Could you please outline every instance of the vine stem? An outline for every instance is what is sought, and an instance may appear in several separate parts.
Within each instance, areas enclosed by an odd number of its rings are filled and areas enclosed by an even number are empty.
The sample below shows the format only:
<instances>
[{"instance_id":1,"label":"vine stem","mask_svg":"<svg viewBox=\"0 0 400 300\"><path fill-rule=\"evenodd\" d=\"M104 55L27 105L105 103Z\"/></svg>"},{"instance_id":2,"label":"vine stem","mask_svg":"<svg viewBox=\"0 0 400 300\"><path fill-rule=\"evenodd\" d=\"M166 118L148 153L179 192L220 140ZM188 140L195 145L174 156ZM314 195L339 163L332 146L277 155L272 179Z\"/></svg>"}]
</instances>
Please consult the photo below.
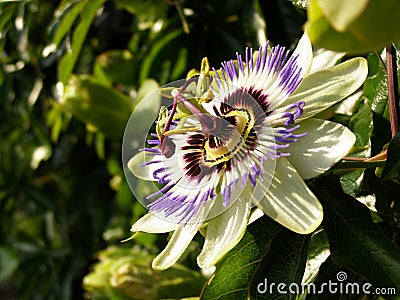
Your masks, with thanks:
<instances>
[{"instance_id":1,"label":"vine stem","mask_svg":"<svg viewBox=\"0 0 400 300\"><path fill-rule=\"evenodd\" d=\"M190 32L189 26L186 20L186 18L183 12L181 5L184 1L185 0L167 0L167 1L170 5L174 5L176 7L177 11L182 23L183 29L186 34L189 34Z\"/></svg>"},{"instance_id":2,"label":"vine stem","mask_svg":"<svg viewBox=\"0 0 400 300\"><path fill-rule=\"evenodd\" d=\"M371 158L354 157L350 157L346 156L341 159L345 161L364 162L368 162L385 161L387 158L387 150L385 150Z\"/></svg>"},{"instance_id":3,"label":"vine stem","mask_svg":"<svg viewBox=\"0 0 400 300\"><path fill-rule=\"evenodd\" d=\"M386 47L386 68L388 88L388 100L389 104L390 118L392 137L394 137L398 130L399 126L399 103L398 84L397 73L396 54L396 50L392 44L391 44Z\"/></svg>"}]
</instances>

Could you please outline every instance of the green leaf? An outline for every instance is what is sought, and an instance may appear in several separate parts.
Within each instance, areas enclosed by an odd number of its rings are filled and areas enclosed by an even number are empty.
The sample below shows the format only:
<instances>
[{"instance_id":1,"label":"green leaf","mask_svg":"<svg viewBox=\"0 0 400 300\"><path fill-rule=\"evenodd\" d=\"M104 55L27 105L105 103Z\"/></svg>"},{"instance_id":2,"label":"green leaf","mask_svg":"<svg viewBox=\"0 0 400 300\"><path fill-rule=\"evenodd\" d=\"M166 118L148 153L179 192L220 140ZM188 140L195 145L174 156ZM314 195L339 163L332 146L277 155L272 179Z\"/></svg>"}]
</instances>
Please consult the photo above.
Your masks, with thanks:
<instances>
[{"instance_id":1,"label":"green leaf","mask_svg":"<svg viewBox=\"0 0 400 300\"><path fill-rule=\"evenodd\" d=\"M313 283L313 288L310 287L308 293L306 300L311 300L358 300L362 299L360 294L354 293L355 294L346 293L346 283L355 283L359 284L361 292L362 287L365 282L360 277L353 273L349 270L342 267L338 265L332 260L332 256L328 256L326 260L322 264L319 269L318 275ZM343 282L344 286L342 293L340 292L338 276L347 276L347 280ZM329 282L333 283L331 286L332 290L330 292L328 286ZM338 289L336 293L332 292L335 288Z\"/></svg>"},{"instance_id":2,"label":"green leaf","mask_svg":"<svg viewBox=\"0 0 400 300\"><path fill-rule=\"evenodd\" d=\"M2 31L13 15L17 7L17 3L11 3L7 4L3 5L5 6L0 6L0 11L1 15L0 22L0 31Z\"/></svg>"},{"instance_id":3,"label":"green leaf","mask_svg":"<svg viewBox=\"0 0 400 300\"><path fill-rule=\"evenodd\" d=\"M399 182L400 178L400 131L398 131L395 136L390 143L387 150L387 160L386 165L382 173L382 180L385 181L394 181Z\"/></svg>"},{"instance_id":4,"label":"green leaf","mask_svg":"<svg viewBox=\"0 0 400 300\"><path fill-rule=\"evenodd\" d=\"M46 123L50 128L51 126L51 132L50 136L52 142L56 143L58 140L61 132L66 130L68 127L71 118L71 114L70 113L65 111L61 104L55 101L51 101L50 103L51 107L48 112L46 116Z\"/></svg>"},{"instance_id":5,"label":"green leaf","mask_svg":"<svg viewBox=\"0 0 400 300\"><path fill-rule=\"evenodd\" d=\"M0 249L0 282L1 282L9 278L15 272L18 267L19 263L19 260L17 254L10 248L5 246L1 246Z\"/></svg>"},{"instance_id":6,"label":"green leaf","mask_svg":"<svg viewBox=\"0 0 400 300\"><path fill-rule=\"evenodd\" d=\"M253 283L260 283L266 280L271 283L285 283L287 286L293 283L301 284L306 264L308 246L310 237L309 235L300 235L285 229L285 230L279 233L274 239L270 250L266 256L262 261L262 263L257 271L254 275ZM282 299L282 295L273 290L273 294L264 294L260 296L258 295L260 286L258 285L251 288L251 298L254 299L258 298L271 299ZM290 299L291 295L285 298Z\"/></svg>"},{"instance_id":7,"label":"green leaf","mask_svg":"<svg viewBox=\"0 0 400 300\"><path fill-rule=\"evenodd\" d=\"M282 295L276 295L276 290L273 289L274 294L269 293L269 286L265 286L265 279L269 283L284 283L289 284L294 282L300 283L303 275L305 266L309 236L296 234L290 231L278 224L268 217L265 216L248 226L246 233L237 246L230 251L227 256L217 267L215 274L204 288L201 299L272 299L278 298L282 299ZM265 287L267 290L265 294L258 292L262 292Z\"/></svg>"},{"instance_id":8,"label":"green leaf","mask_svg":"<svg viewBox=\"0 0 400 300\"><path fill-rule=\"evenodd\" d=\"M91 126L95 131L99 131L110 137L118 139L122 138L125 126L132 111L132 100L123 94L113 89L98 83L96 80L88 76L72 76L68 82L62 102L62 104L82 121Z\"/></svg>"},{"instance_id":9,"label":"green leaf","mask_svg":"<svg viewBox=\"0 0 400 300\"><path fill-rule=\"evenodd\" d=\"M133 85L137 82L137 74L138 62L134 57L132 53L127 50L110 50L97 56L95 61L94 68L94 74L98 79L110 84L111 85L115 83L117 84L121 84L126 86Z\"/></svg>"},{"instance_id":10,"label":"green leaf","mask_svg":"<svg viewBox=\"0 0 400 300\"><path fill-rule=\"evenodd\" d=\"M141 85L138 90L137 95L135 99L133 105L135 109L145 98L147 103L148 101L148 105L143 105L142 108L145 107L147 109L151 108L152 111L157 112L158 112L161 104L161 98L159 94L158 93L159 85L155 80L151 79L146 79ZM157 91L157 93L154 92Z\"/></svg>"},{"instance_id":11,"label":"green leaf","mask_svg":"<svg viewBox=\"0 0 400 300\"><path fill-rule=\"evenodd\" d=\"M355 1L339 0L335 1L323 0L311 0L308 10L308 21L306 25L307 30L313 43L321 47L333 50L340 51L363 53L381 48L390 43L400 40L400 13L397 0L388 0L383 2L379 0L365 0Z\"/></svg>"},{"instance_id":12,"label":"green leaf","mask_svg":"<svg viewBox=\"0 0 400 300\"><path fill-rule=\"evenodd\" d=\"M356 136L356 140L355 147L365 150L363 150L355 153L351 156L360 157L366 157L370 149L369 145L373 129L373 114L370 106L367 101L364 101L359 104L358 109L356 113L352 115L348 123L348 127L354 132ZM351 196L355 197L359 189L360 183L360 178L363 174L364 170L359 170L346 174L340 178L341 184L344 191ZM349 168L353 163L355 168L370 167L374 167L373 164L370 164L363 162L346 161L337 165L338 168L343 167Z\"/></svg>"},{"instance_id":13,"label":"green leaf","mask_svg":"<svg viewBox=\"0 0 400 300\"><path fill-rule=\"evenodd\" d=\"M362 204L352 197L344 193L341 189L337 178L330 178L326 177L317 181L318 187L315 192L324 208L324 220L322 225L328 235L331 253L334 261L339 265L350 269L359 274L376 287L393 287L400 288L400 274L398 271L400 268L400 250L393 242L389 240L372 220L369 210Z\"/></svg>"},{"instance_id":14,"label":"green leaf","mask_svg":"<svg viewBox=\"0 0 400 300\"><path fill-rule=\"evenodd\" d=\"M372 110L378 115L385 118L388 121L390 121L388 99L388 92L386 72L384 64L386 61L386 56L384 50L380 56L377 52L373 53L368 56L368 76L365 82L364 87L364 91L363 95L367 97L372 104ZM396 43L395 47L397 51L396 54L397 69L398 83L400 83L400 45Z\"/></svg>"},{"instance_id":15,"label":"green leaf","mask_svg":"<svg viewBox=\"0 0 400 300\"><path fill-rule=\"evenodd\" d=\"M179 28L164 35L160 38L155 40L142 63L139 75L139 82L143 82L146 78L155 78L162 84L164 84L170 80L174 80L179 79L178 75L180 76L185 70L187 57L188 53L184 51L184 40L182 36L183 31Z\"/></svg>"},{"instance_id":16,"label":"green leaf","mask_svg":"<svg viewBox=\"0 0 400 300\"><path fill-rule=\"evenodd\" d=\"M352 33L348 32L337 32L331 25L324 15L322 10L318 3L318 0L311 0L307 12L308 20L305 26L307 32L313 44L317 45L320 47L336 51L360 51L360 52L364 49L368 48L368 45L358 40L354 37Z\"/></svg>"},{"instance_id":17,"label":"green leaf","mask_svg":"<svg viewBox=\"0 0 400 300\"><path fill-rule=\"evenodd\" d=\"M56 46L58 47L60 43L67 33L69 33L73 24L85 6L87 2L86 1L83 1L79 2L68 2L65 8L64 6L59 13L63 14L65 15L61 18L61 16L57 19L62 19L58 25L58 26L52 42Z\"/></svg>"},{"instance_id":18,"label":"green leaf","mask_svg":"<svg viewBox=\"0 0 400 300\"><path fill-rule=\"evenodd\" d=\"M356 140L355 147L364 147L368 146L372 132L373 128L372 119L372 111L370 105L365 101L360 104L357 112L350 118L349 127L356 135Z\"/></svg>"},{"instance_id":19,"label":"green leaf","mask_svg":"<svg viewBox=\"0 0 400 300\"><path fill-rule=\"evenodd\" d=\"M319 0L318 3L321 9L326 17L335 29L340 32L346 30L350 24L354 22L365 10L370 0L360 0L356 1L338 0L334 1L326 0Z\"/></svg>"},{"instance_id":20,"label":"green leaf","mask_svg":"<svg viewBox=\"0 0 400 300\"><path fill-rule=\"evenodd\" d=\"M10 20L13 16L18 7L18 3L1 3L0 1L0 4L4 4L5 5L0 5L0 16L1 14L0 22L0 32L2 36L2 38L0 38L0 53L3 53L3 50L7 41L7 33L9 29ZM0 85L1 87L5 79L4 69L2 68L0 72ZM4 55L1 59L0 57L0 62L2 62L6 61L7 55Z\"/></svg>"},{"instance_id":21,"label":"green leaf","mask_svg":"<svg viewBox=\"0 0 400 300\"><path fill-rule=\"evenodd\" d=\"M368 76L364 84L364 95L369 99L372 104L372 108L374 112L380 116L382 116L389 121L388 95L386 74L385 67L382 62L382 61L377 53L373 53L368 56Z\"/></svg>"},{"instance_id":22,"label":"green leaf","mask_svg":"<svg viewBox=\"0 0 400 300\"><path fill-rule=\"evenodd\" d=\"M311 239L309 244L307 256L306 270L303 279L303 283L308 283L313 281L317 275L319 271L321 265L330 254L329 247L328 238L324 230L318 230L311 235Z\"/></svg>"},{"instance_id":23,"label":"green leaf","mask_svg":"<svg viewBox=\"0 0 400 300\"><path fill-rule=\"evenodd\" d=\"M340 181L344 192L354 197L356 197L358 190L359 192L360 184L360 178L363 176L364 170L362 169L341 176Z\"/></svg>"},{"instance_id":24,"label":"green leaf","mask_svg":"<svg viewBox=\"0 0 400 300\"><path fill-rule=\"evenodd\" d=\"M350 118L347 125L356 135L356 142L354 146L362 150L350 155L357 157L366 157L370 149L369 145L373 129L373 114L368 101L364 101L359 104L356 112ZM357 170L344 175L340 179L343 190L348 194L355 198L360 186L360 179L363 175L364 170ZM369 162L344 161L335 165L338 169L343 168L355 168L353 169L361 168L376 167L375 163Z\"/></svg>"},{"instance_id":25,"label":"green leaf","mask_svg":"<svg viewBox=\"0 0 400 300\"><path fill-rule=\"evenodd\" d=\"M157 82L151 79L147 79L140 87L136 98L133 103L134 111L131 115L125 129L123 140L123 148L122 152L123 158L123 164L126 178L130 185L131 189L135 191L135 194L138 199L144 199L150 192L149 185L142 180L138 180L128 168L128 163L134 156L138 154L140 148L144 147L145 138L157 119L161 104L161 97L159 93L159 86Z\"/></svg>"},{"instance_id":26,"label":"green leaf","mask_svg":"<svg viewBox=\"0 0 400 300\"><path fill-rule=\"evenodd\" d=\"M400 37L400 32L398 29L400 25L400 11L398 6L399 4L397 0L388 0L384 1L376 0L369 0L365 10L362 15L349 26L349 30L360 40L369 45L367 50L371 50L386 46L388 43L399 41ZM341 0L342 2L346 2L348 0Z\"/></svg>"},{"instance_id":27,"label":"green leaf","mask_svg":"<svg viewBox=\"0 0 400 300\"><path fill-rule=\"evenodd\" d=\"M80 53L82 47L89 29L93 20L96 15L97 11L102 5L106 0L91 0L89 1L85 1L86 4L81 13L82 16L80 22L75 29L72 36L72 46L71 50L66 53L61 59L59 67L59 80L64 84L66 84L73 70Z\"/></svg>"},{"instance_id":28,"label":"green leaf","mask_svg":"<svg viewBox=\"0 0 400 300\"><path fill-rule=\"evenodd\" d=\"M130 13L135 15L138 19L137 23L140 30L144 30L149 28L159 19L164 19L169 7L168 2L163 0L154 0L150 1L146 0L134 0L136 1L128 0L114 0L118 7L126 9Z\"/></svg>"}]
</instances>

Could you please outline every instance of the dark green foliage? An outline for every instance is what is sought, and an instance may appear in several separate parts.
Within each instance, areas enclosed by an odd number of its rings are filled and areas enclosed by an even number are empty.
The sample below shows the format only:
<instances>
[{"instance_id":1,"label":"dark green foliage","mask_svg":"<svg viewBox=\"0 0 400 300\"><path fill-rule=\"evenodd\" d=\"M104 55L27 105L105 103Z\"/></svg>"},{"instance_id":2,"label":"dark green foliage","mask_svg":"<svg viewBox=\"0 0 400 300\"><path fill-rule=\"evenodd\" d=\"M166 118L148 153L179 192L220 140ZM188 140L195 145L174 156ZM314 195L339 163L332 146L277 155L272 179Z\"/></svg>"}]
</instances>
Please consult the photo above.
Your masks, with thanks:
<instances>
[{"instance_id":1,"label":"dark green foliage","mask_svg":"<svg viewBox=\"0 0 400 300\"><path fill-rule=\"evenodd\" d=\"M276 295L276 289L270 290L268 285L272 282L277 283L296 283L300 284L304 270L309 239L309 236L300 235L289 231L267 217L263 217L248 227L246 234L235 248L230 252L228 257L220 263L214 276L206 286L202 294L201 299L244 299L248 298L255 299L281 299L282 295ZM267 285L264 284L267 279Z\"/></svg>"},{"instance_id":2,"label":"dark green foliage","mask_svg":"<svg viewBox=\"0 0 400 300\"><path fill-rule=\"evenodd\" d=\"M394 295L378 297L361 294L277 293L276 287L260 294L265 278L270 283L298 284L314 282L317 287L336 278L339 272L346 272L347 282L400 289L400 180L400 133L391 138L387 87L384 55L376 51L367 53L369 74L352 115L334 115L332 119L349 127L357 136L353 157L375 156L387 148L387 162L341 162L331 171L308 183L323 205L325 215L322 227L310 235L295 234L265 216L250 225L241 241L218 264L214 275L206 284L195 263L204 238L196 236L178 265L164 273L152 271L151 260L165 245L168 235L144 235L125 243L119 243L130 236L129 227L146 211L133 196L124 177L121 155L121 140L126 123L135 105L160 85L185 77L188 71L199 67L202 58L207 56L212 67L218 68L221 61L233 58L236 52L243 53L246 46L257 48L268 36L272 43L292 47L301 36L307 13L287 0L230 0L224 1L111 0L57 1L33 0L29 1L0 1L0 299L80 299L84 297L99 299L146 299L193 297L204 299L394 299ZM311 24L317 39L325 39L337 49L353 41L338 39L325 17L319 20L332 35L324 35L316 23ZM364 33L372 27L362 18L348 28ZM370 196L375 202L368 207L357 200L358 196ZM397 25L398 19L380 20L379 28ZM398 36L398 32L384 32L383 43ZM380 38L367 34L376 45L381 46ZM357 43L350 51L368 51ZM143 290L132 289L138 279Z\"/></svg>"}]
</instances>

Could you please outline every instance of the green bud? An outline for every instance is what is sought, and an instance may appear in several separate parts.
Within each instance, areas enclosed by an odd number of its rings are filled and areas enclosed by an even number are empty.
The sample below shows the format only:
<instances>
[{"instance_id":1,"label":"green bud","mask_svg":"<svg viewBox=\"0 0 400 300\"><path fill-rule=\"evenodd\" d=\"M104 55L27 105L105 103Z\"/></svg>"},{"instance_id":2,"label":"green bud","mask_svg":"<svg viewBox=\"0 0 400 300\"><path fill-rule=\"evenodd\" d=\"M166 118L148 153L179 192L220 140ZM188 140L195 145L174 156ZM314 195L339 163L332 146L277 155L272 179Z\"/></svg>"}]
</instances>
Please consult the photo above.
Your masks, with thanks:
<instances>
[{"instance_id":1,"label":"green bud","mask_svg":"<svg viewBox=\"0 0 400 300\"><path fill-rule=\"evenodd\" d=\"M110 246L98 254L99 262L94 265L91 272L83 278L83 286L90 298L125 299L141 299L145 300L158 299L178 299L184 297L191 297L199 295L205 280L200 273L191 270L178 264L168 270L162 271L154 271L151 267L151 262L153 256L143 251L113 246Z\"/></svg>"}]
</instances>

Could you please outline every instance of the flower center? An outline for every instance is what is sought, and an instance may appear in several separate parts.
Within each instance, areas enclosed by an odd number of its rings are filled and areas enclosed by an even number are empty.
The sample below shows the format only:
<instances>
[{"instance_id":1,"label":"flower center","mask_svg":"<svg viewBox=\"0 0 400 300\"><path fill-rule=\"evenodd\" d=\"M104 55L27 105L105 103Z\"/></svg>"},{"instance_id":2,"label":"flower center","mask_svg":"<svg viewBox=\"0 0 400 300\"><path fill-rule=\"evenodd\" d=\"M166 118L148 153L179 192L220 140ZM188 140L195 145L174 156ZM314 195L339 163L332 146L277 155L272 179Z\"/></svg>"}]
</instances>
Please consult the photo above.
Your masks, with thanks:
<instances>
[{"instance_id":1,"label":"flower center","mask_svg":"<svg viewBox=\"0 0 400 300\"><path fill-rule=\"evenodd\" d=\"M236 110L232 109L224 118L225 122L222 126L224 127L219 136L209 136L204 146L204 161L207 166L212 166L227 161L237 154L243 149L247 147L247 142L254 124L254 117L251 112L245 109L240 109Z\"/></svg>"}]
</instances>

